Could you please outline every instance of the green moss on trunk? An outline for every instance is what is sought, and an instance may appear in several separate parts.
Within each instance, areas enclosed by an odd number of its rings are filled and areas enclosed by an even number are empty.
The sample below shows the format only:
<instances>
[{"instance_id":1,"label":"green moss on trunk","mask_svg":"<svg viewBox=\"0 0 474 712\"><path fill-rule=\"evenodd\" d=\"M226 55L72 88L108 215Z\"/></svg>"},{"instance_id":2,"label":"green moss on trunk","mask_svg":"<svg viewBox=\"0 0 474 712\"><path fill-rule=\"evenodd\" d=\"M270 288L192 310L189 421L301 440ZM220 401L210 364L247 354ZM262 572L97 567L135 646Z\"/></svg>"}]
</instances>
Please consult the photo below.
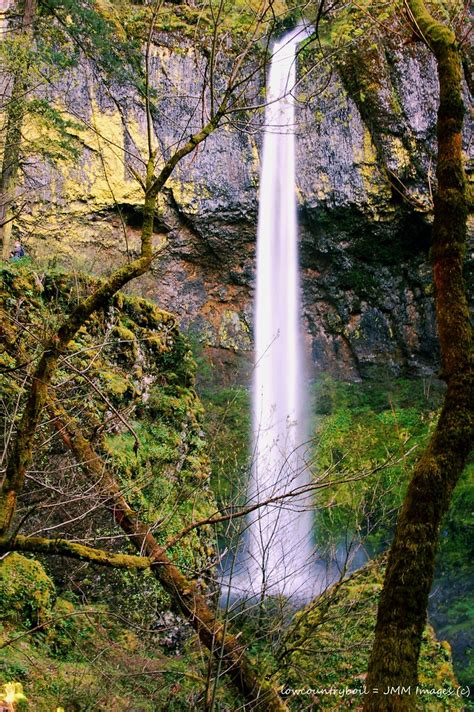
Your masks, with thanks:
<instances>
[{"instance_id":1,"label":"green moss on trunk","mask_svg":"<svg viewBox=\"0 0 474 712\"><path fill-rule=\"evenodd\" d=\"M453 33L430 16L421 0L408 0L414 29L422 34L436 56L440 88L440 102L438 116L438 191L435 201L432 254L438 328L442 359L442 375L448 386L440 420L427 448L416 466L400 513L394 540L390 550L385 580L378 611L375 639L370 660L367 684L369 690L403 686L406 690L405 694L385 696L372 694L364 701L364 712L402 711L415 710L417 702L415 690L422 632L424 628L429 593L433 579L440 523L449 506L453 491L462 472L474 441L474 372L472 350L472 336L463 281L463 262L466 231L466 207L465 184L461 150L461 135L463 108L461 93L461 66L459 53Z\"/></svg>"}]
</instances>

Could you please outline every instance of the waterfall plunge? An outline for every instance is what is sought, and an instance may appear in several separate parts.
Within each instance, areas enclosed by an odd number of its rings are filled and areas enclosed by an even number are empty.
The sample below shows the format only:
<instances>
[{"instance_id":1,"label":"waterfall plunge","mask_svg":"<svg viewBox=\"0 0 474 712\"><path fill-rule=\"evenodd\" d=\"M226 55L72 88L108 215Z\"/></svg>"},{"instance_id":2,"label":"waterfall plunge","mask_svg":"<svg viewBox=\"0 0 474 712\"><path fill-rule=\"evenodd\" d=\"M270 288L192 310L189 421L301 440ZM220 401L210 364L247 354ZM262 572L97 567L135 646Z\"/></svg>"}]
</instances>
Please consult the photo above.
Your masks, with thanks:
<instances>
[{"instance_id":1,"label":"waterfall plunge","mask_svg":"<svg viewBox=\"0 0 474 712\"><path fill-rule=\"evenodd\" d=\"M308 484L309 476L304 464L304 453L307 434L305 423L303 364L299 319L300 309L295 182L295 108L292 94L296 77L295 66L297 45L306 37L305 30L299 27L284 35L274 46L268 81L262 168L261 172L257 251L257 275L255 317L255 340L256 354L252 400L253 430L253 465L248 495L249 505L291 493ZM306 597L313 584L310 499L308 494L299 494L269 503L254 511L249 517L245 565L249 588L256 594L278 594Z\"/></svg>"},{"instance_id":2,"label":"waterfall plunge","mask_svg":"<svg viewBox=\"0 0 474 712\"><path fill-rule=\"evenodd\" d=\"M312 542L312 498L305 488L310 482L310 474L304 461L308 432L306 420L307 403L299 319L300 309L295 182L295 109L292 91L295 85L296 46L309 35L301 25L285 35L274 45L267 89L267 103L261 175L257 249L257 275L255 317L255 365L252 399L253 431L253 464L247 500L249 506L266 502L248 515L243 546L224 557L221 605L227 609L235 599L251 606L265 595L282 595L298 605L314 597L338 579L347 564L358 566L366 559L363 551L356 547L349 558L352 547L339 549L334 559L327 561L315 558Z\"/></svg>"}]
</instances>

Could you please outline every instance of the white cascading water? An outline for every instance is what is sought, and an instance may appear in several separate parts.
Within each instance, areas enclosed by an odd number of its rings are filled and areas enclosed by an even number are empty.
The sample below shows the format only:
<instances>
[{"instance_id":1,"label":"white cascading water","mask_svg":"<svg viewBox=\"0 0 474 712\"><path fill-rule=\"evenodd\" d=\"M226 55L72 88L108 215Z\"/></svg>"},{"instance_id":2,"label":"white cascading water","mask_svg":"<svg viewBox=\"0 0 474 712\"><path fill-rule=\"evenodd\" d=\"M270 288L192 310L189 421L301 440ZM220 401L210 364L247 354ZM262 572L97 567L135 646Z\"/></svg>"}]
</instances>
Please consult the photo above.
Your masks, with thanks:
<instances>
[{"instance_id":1,"label":"white cascading water","mask_svg":"<svg viewBox=\"0 0 474 712\"><path fill-rule=\"evenodd\" d=\"M267 102L260 187L257 251L257 275L255 317L255 343L256 353L253 388L253 465L248 495L249 505L279 497L274 503L266 504L249 515L245 568L251 590L259 594L305 595L311 586L312 519L308 494L281 497L308 485L309 476L303 460L307 431L305 426L304 385L300 327L300 302L295 183L295 103L292 93L295 86L296 73L295 69L297 45L308 35L299 27L286 34L274 44L267 88Z\"/></svg>"}]
</instances>

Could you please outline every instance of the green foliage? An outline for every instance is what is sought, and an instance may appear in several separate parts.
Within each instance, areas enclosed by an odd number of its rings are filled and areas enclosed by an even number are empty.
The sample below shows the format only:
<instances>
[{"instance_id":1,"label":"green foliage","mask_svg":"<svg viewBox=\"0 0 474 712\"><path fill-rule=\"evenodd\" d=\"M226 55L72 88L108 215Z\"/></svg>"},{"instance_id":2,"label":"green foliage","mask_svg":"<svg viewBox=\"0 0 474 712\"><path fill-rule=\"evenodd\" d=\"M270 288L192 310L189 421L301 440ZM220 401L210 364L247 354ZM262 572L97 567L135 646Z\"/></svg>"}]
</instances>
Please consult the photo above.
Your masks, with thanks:
<instances>
[{"instance_id":1,"label":"green foliage","mask_svg":"<svg viewBox=\"0 0 474 712\"><path fill-rule=\"evenodd\" d=\"M357 4L349 3L335 8L333 12L325 13L321 19L319 30L319 35L322 45L332 49L336 47L346 49L361 38L375 37L380 34L380 24L393 25L394 20L399 17L401 4L397 2L388 3L383 0L363 0ZM315 20L315 12L307 11L310 20Z\"/></svg>"},{"instance_id":2,"label":"green foliage","mask_svg":"<svg viewBox=\"0 0 474 712\"><path fill-rule=\"evenodd\" d=\"M143 83L141 64L142 54L138 40L127 38L121 26L114 17L108 17L105 12L100 10L101 6L89 0L44 0L41 5L45 19L51 23L51 18L55 18L56 43L52 45L52 54L49 58L57 61L59 44L67 51L72 51L77 64L81 53L92 59L100 74L102 80L108 83L115 82L140 88ZM48 57L49 46L45 44L45 37L43 37L43 58ZM63 34L60 42L58 34L61 29Z\"/></svg>"},{"instance_id":3,"label":"green foliage","mask_svg":"<svg viewBox=\"0 0 474 712\"><path fill-rule=\"evenodd\" d=\"M57 377L62 401L117 475L123 493L144 520L150 522L159 543L180 532L184 525L216 510L208 485L209 464L201 421L203 412L194 390L194 363L186 339L179 334L174 317L143 300L118 294L106 310L96 314L77 335ZM80 565L48 558L49 571L61 594L53 608L53 588L43 631L33 637L25 635L20 644L0 649L0 683L21 679L28 699L28 708L40 711L53 709L136 710L182 709L201 700L206 678L206 663L194 638L181 659L167 660L159 647L160 633L156 633L158 612L169 608L169 600L150 572L141 573ZM72 306L96 284L85 275L69 275L58 271L38 274L31 265L10 263L1 270L0 305L4 310L6 335L28 355L36 354L38 333L45 340ZM0 583L1 608L9 611L0 642L16 637L19 630L36 622L37 614L28 598L36 589L22 578L23 586L7 589ZM170 550L171 556L189 576L207 568L214 553L209 531L194 531ZM60 486L84 487L78 469L70 483L71 459L54 436L38 455L38 466L44 468L44 479L53 485L67 472ZM98 545L127 547L106 510L89 513L85 528L79 522L66 534L90 539L93 530ZM12 370L2 391L8 416L17 399L23 403L22 381ZM113 409L119 411L138 437L138 449L134 435ZM3 353L2 365L14 367L14 360ZM229 696L224 686L218 690L218 702ZM79 605L71 590L78 591L87 605ZM25 558L26 564L43 569L35 561ZM180 636L187 636L179 622ZM108 612L127 617L125 621Z\"/></svg>"},{"instance_id":4,"label":"green foliage","mask_svg":"<svg viewBox=\"0 0 474 712\"><path fill-rule=\"evenodd\" d=\"M74 160L79 157L79 144L77 138L70 132L81 128L80 124L64 117L61 111L54 107L45 99L35 98L25 102L25 112L29 119L30 128L33 132L28 141L28 151L49 161L54 164L59 161Z\"/></svg>"},{"instance_id":5,"label":"green foliage","mask_svg":"<svg viewBox=\"0 0 474 712\"><path fill-rule=\"evenodd\" d=\"M240 387L218 389L206 388L202 394L202 398L205 410L205 429L209 446L209 452L211 464L211 485L219 503L228 506L231 502L235 504L242 502L245 492L249 469L251 432L250 395L247 389Z\"/></svg>"},{"instance_id":6,"label":"green foliage","mask_svg":"<svg viewBox=\"0 0 474 712\"><path fill-rule=\"evenodd\" d=\"M335 485L317 495L320 506L316 521L316 536L320 548L334 551L340 541L354 537L359 540L373 553L387 547L391 540L398 510L415 460L422 451L436 422L444 390L439 383L428 380L420 381L369 382L362 384L346 384L321 378L316 399L320 418L316 428L316 463L319 476L327 469ZM431 611L439 635L449 638L455 653L455 668L461 683L469 684L472 679L472 662L468 652L474 626L474 599L472 593L472 582L474 487L472 462L466 469L454 494L453 501L442 527ZM382 464L389 455L399 458L398 462L356 482L344 483L339 481Z\"/></svg>"},{"instance_id":7,"label":"green foliage","mask_svg":"<svg viewBox=\"0 0 474 712\"><path fill-rule=\"evenodd\" d=\"M384 0L361 0L356 3L348 3L333 7L331 11L323 14L320 25L320 38L323 44L331 48L347 49L357 41L367 41L367 45L374 43L381 37L383 27L389 33L403 31L403 25L405 10L403 3L399 0L388 3ZM455 27L461 22L465 12L464 0L429 0L425 3L427 8L434 16ZM316 10L311 7L303 9L304 13L311 21L315 20Z\"/></svg>"},{"instance_id":8,"label":"green foliage","mask_svg":"<svg viewBox=\"0 0 474 712\"><path fill-rule=\"evenodd\" d=\"M384 572L384 559L376 559L325 591L323 595L296 613L282 597L269 597L263 607L253 606L234 613L245 638L250 642L248 652L251 660L267 679L273 679L280 688L290 710L346 710L359 708L361 697L358 693L342 695L337 691L363 690L375 624L378 600L382 587ZM437 639L431 626L427 626L423 636L419 667L420 685L438 689L455 689L458 683L453 672L450 645ZM464 708L460 699L439 702L428 694L419 696L420 709L438 712ZM314 690L311 694L285 693L289 690Z\"/></svg>"},{"instance_id":9,"label":"green foliage","mask_svg":"<svg viewBox=\"0 0 474 712\"><path fill-rule=\"evenodd\" d=\"M80 627L75 616L75 607L71 602L65 599L58 597L55 604L53 624L48 627L46 640L51 651L52 655L66 659L72 652L74 655L74 638Z\"/></svg>"},{"instance_id":10,"label":"green foliage","mask_svg":"<svg viewBox=\"0 0 474 712\"><path fill-rule=\"evenodd\" d=\"M466 468L454 493L452 503L442 525L433 600L431 612L441 635L445 636L451 641L456 654L455 660L456 664L455 668L461 684L467 685L472 683L474 672L474 598L472 564L474 553L474 466L471 461Z\"/></svg>"},{"instance_id":11,"label":"green foliage","mask_svg":"<svg viewBox=\"0 0 474 712\"><path fill-rule=\"evenodd\" d=\"M463 27L465 32L466 6L463 0L425 0L425 6L429 13L436 19L451 28L456 32L460 31L462 35Z\"/></svg>"},{"instance_id":12,"label":"green foliage","mask_svg":"<svg viewBox=\"0 0 474 712\"><path fill-rule=\"evenodd\" d=\"M440 572L445 575L456 573L457 576L463 577L471 575L471 564L474 554L474 463L470 462L466 468L454 493L452 503L443 523L441 535L440 550Z\"/></svg>"},{"instance_id":13,"label":"green foliage","mask_svg":"<svg viewBox=\"0 0 474 712\"><path fill-rule=\"evenodd\" d=\"M195 366L187 341L178 331L174 317L144 300L117 294L107 310L94 315L78 333L57 375L57 383L61 383L61 396L69 413L78 414L80 427L106 459L121 485L124 495L143 520L152 524L158 541L163 544L193 520L209 516L216 508L209 487L209 463L202 425L202 408L193 387ZM31 267L9 262L3 269L0 304L8 315L22 303L16 324L6 319L6 328L11 330L10 338L29 355L38 347L32 334L36 331L46 338L76 301L90 291L95 281L83 275L72 276L61 272L48 272L40 278ZM140 624L151 625L157 610L168 606L168 598L151 575L89 567L80 576L81 590L94 601L104 596L120 605L120 599L127 598L130 615ZM192 532L170 551L175 561L189 571L204 567L213 553L209 531ZM4 381L4 416L8 417L18 398L21 406L23 394L12 371ZM118 534L109 517L99 514L91 525L97 536L114 539ZM51 468L51 458L59 457L53 437L50 448L42 451L43 465L48 472ZM63 453L53 469L60 478L62 467L69 467L67 454ZM3 357L4 365L14 364L10 357ZM28 330L17 329L20 323L28 323Z\"/></svg>"},{"instance_id":14,"label":"green foliage","mask_svg":"<svg viewBox=\"0 0 474 712\"><path fill-rule=\"evenodd\" d=\"M348 535L361 538L371 551L378 551L387 545L393 532L398 507L401 503L412 468L436 422L441 391L440 386L417 382L400 380L390 383L347 384L324 377L319 381L316 398L318 411L326 416L317 423L315 434L315 454L316 476L332 485L318 493L318 504L321 508L317 517L316 537L320 547L332 549Z\"/></svg>"},{"instance_id":15,"label":"green foliage","mask_svg":"<svg viewBox=\"0 0 474 712\"><path fill-rule=\"evenodd\" d=\"M59 707L69 710L94 710L103 711L132 709L147 712L163 709L180 711L192 704L198 708L206 683L206 660L202 655L196 638L188 632L179 631L182 638L180 656L167 658L161 649L161 632L134 626L133 604L127 596L127 606L119 605L113 610L105 606L80 605L69 593L70 600L57 598L54 607L50 606L47 620L41 631L28 635L23 627L32 625L26 617L20 622L16 616L6 619L0 627L0 690L7 683L21 683L27 699L24 706L17 709L49 712ZM217 704L233 709L234 698L225 685L221 685L217 691ZM103 593L103 599L107 597L107 588ZM31 587L31 580L25 581ZM146 605L146 597L141 603Z\"/></svg>"},{"instance_id":16,"label":"green foliage","mask_svg":"<svg viewBox=\"0 0 474 712\"><path fill-rule=\"evenodd\" d=\"M368 298L374 296L378 287L377 283L372 273L367 269L363 263L359 266L354 266L345 272L341 272L340 288L345 289L354 290L358 296Z\"/></svg>"},{"instance_id":17,"label":"green foliage","mask_svg":"<svg viewBox=\"0 0 474 712\"><path fill-rule=\"evenodd\" d=\"M195 367L195 363L193 359L189 344L186 339L181 333L177 333L173 346L173 352L165 351L162 356L163 371L168 383L178 383L182 386L188 387L194 383Z\"/></svg>"},{"instance_id":18,"label":"green foliage","mask_svg":"<svg viewBox=\"0 0 474 712\"><path fill-rule=\"evenodd\" d=\"M167 538L180 532L183 527L193 519L203 517L213 511L210 506L211 498L205 483L207 478L207 456L204 450L204 442L198 437L193 438L188 450L183 441L183 432L163 423L167 416L165 411L162 422L141 424L133 423L140 442L138 452L134 453L134 439L129 433L107 439L107 447L113 458L114 468L131 504L143 519L151 522L162 521L162 526L154 533L159 542L165 542ZM202 543L197 533L193 532L180 543L172 552L176 561L188 569L196 567L201 559L206 557L207 545ZM180 423L182 427L186 421L185 417ZM175 469L178 460L180 469Z\"/></svg>"}]
</instances>

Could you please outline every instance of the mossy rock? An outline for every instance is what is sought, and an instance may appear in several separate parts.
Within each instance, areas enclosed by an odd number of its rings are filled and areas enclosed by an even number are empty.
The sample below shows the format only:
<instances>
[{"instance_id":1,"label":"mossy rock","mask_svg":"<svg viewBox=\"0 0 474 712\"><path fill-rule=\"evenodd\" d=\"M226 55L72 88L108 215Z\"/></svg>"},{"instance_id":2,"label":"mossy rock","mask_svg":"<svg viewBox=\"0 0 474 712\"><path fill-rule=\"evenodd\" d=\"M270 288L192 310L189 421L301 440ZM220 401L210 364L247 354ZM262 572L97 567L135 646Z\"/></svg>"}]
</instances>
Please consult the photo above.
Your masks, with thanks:
<instances>
[{"instance_id":1,"label":"mossy rock","mask_svg":"<svg viewBox=\"0 0 474 712\"><path fill-rule=\"evenodd\" d=\"M144 521L154 522L165 518L156 535L161 543L174 536L199 514L203 519L215 510L214 498L207 484L210 470L202 425L202 407L194 389L195 365L188 341L178 330L176 317L146 300L118 292L104 309L98 310L76 334L53 382L54 387L60 384L61 399L68 412L75 415L81 431L108 462L130 503ZM12 350L20 346L23 354L36 353L38 333L42 341L53 333L78 300L90 294L100 281L86 275L75 275L49 270L38 277L31 267L10 263L0 271L4 278L0 288L0 307L15 317L5 322L11 326L6 337ZM104 599L116 601L127 598L130 615L140 624L151 625L157 610L169 605L169 599L156 581L146 576L80 567L70 564L71 577L79 576L82 590L95 601ZM191 532L170 553L187 570L200 570L208 565L212 543L211 532ZM44 468L54 458L52 470L59 472L57 464L69 466L72 459L68 450L53 437L41 452ZM12 370L0 390L6 404L2 425L23 395ZM112 519L97 510L86 522L102 535L116 535ZM62 564L54 557L48 564L52 577L64 586ZM3 353L0 365L15 368L13 355ZM55 644L58 651L67 649L68 642L58 633ZM73 533L79 537L85 533L79 520ZM29 482L25 485L25 498L29 495ZM35 513L29 523L35 526Z\"/></svg>"},{"instance_id":2,"label":"mossy rock","mask_svg":"<svg viewBox=\"0 0 474 712\"><path fill-rule=\"evenodd\" d=\"M382 588L385 565L384 559L380 558L371 562L351 575L341 584L329 589L317 600L298 613L291 634L286 641L286 649L292 652L286 658L285 689L311 688L315 690L362 690L364 685L375 625L378 599ZM458 685L452 666L451 651L449 643L438 641L431 626L427 624L423 637L419 665L419 677L420 687L439 690L454 689ZM317 710L356 709L361 699L357 694L344 696L325 694L303 695L305 704L315 703ZM416 709L429 712L463 709L462 701L455 697L440 699L428 694L417 696ZM302 698L289 696L288 702L291 709L301 709Z\"/></svg>"},{"instance_id":3,"label":"mossy rock","mask_svg":"<svg viewBox=\"0 0 474 712\"><path fill-rule=\"evenodd\" d=\"M28 625L36 625L45 623L50 616L55 597L55 586L39 562L16 553L10 553L0 564L0 619L7 620L15 620Z\"/></svg>"}]
</instances>

